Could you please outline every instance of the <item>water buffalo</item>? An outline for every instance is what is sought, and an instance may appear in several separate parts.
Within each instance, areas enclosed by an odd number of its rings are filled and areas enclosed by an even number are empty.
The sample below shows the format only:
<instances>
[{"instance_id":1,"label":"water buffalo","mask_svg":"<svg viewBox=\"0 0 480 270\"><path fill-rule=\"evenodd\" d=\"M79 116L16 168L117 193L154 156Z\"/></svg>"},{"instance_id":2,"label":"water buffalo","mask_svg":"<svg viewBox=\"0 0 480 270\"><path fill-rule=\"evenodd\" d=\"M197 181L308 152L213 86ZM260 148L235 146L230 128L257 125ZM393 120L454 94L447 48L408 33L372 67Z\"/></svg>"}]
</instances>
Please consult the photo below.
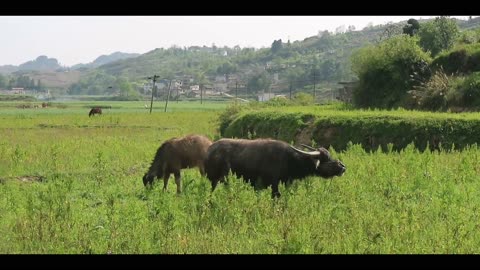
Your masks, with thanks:
<instances>
[{"instance_id":1,"label":"water buffalo","mask_svg":"<svg viewBox=\"0 0 480 270\"><path fill-rule=\"evenodd\" d=\"M100 114L101 116L102 112L102 109L98 107L94 107L96 108L92 108L89 113L89 117L93 116L91 115Z\"/></svg>"},{"instance_id":2,"label":"water buffalo","mask_svg":"<svg viewBox=\"0 0 480 270\"><path fill-rule=\"evenodd\" d=\"M198 167L202 176L205 175L204 162L207 154L207 150L212 143L207 137L200 135L189 135L182 138L173 138L165 142L158 148L153 161L147 173L143 177L143 182L145 186L151 186L155 177L159 178L163 177L164 183L163 189L166 190L170 174L174 174L177 187L177 193L181 193L181 182L180 169Z\"/></svg>"},{"instance_id":3,"label":"water buffalo","mask_svg":"<svg viewBox=\"0 0 480 270\"><path fill-rule=\"evenodd\" d=\"M236 139L220 139L214 143L209 147L205 164L206 174L212 185L213 192L219 181L223 181L230 171L250 183L257 189L265 188L272 185L272 197L279 197L280 195L278 188L280 182L290 183L295 179L299 179L313 175L320 176L326 178L343 175L346 169L345 165L340 161L332 159L329 152L324 148L315 149L304 145L314 151L308 152L298 149L285 142L271 139L258 139L254 140Z\"/></svg>"}]
</instances>

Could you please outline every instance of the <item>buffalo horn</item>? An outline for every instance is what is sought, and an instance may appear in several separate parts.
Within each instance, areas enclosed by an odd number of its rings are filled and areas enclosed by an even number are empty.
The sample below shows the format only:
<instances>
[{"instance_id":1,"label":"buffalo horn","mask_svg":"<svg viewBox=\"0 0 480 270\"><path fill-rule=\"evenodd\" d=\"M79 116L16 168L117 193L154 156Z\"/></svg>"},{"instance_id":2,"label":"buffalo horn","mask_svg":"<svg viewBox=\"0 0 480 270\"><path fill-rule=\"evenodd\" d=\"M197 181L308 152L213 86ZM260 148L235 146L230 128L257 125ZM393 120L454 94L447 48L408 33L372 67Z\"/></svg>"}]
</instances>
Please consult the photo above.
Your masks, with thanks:
<instances>
[{"instance_id":1,"label":"buffalo horn","mask_svg":"<svg viewBox=\"0 0 480 270\"><path fill-rule=\"evenodd\" d=\"M296 151L303 154L310 156L315 157L320 155L320 152L318 151L309 152L303 151L294 147L295 146L289 146L292 148Z\"/></svg>"},{"instance_id":2,"label":"buffalo horn","mask_svg":"<svg viewBox=\"0 0 480 270\"><path fill-rule=\"evenodd\" d=\"M318 150L310 146L303 144L300 145L302 146L309 149L313 151L314 151Z\"/></svg>"}]
</instances>

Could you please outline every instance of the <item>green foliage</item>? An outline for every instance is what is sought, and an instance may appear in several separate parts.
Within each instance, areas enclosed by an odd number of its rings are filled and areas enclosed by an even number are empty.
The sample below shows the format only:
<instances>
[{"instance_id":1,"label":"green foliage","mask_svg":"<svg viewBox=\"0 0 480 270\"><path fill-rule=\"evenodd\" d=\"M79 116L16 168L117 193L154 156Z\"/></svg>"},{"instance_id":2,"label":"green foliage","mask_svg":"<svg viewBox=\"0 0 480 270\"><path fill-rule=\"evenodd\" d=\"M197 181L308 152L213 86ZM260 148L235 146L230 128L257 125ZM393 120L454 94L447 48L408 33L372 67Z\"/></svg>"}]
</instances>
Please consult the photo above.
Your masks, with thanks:
<instances>
[{"instance_id":1,"label":"green foliage","mask_svg":"<svg viewBox=\"0 0 480 270\"><path fill-rule=\"evenodd\" d=\"M458 37L459 31L458 27L455 21L444 16L436 17L434 21L423 23L420 28L418 35L420 37L419 44L425 51L429 51L433 57L435 56L443 50L447 50L453 47L455 41Z\"/></svg>"},{"instance_id":2,"label":"green foliage","mask_svg":"<svg viewBox=\"0 0 480 270\"><path fill-rule=\"evenodd\" d=\"M258 191L232 175L212 193L209 181L195 169L182 170L183 193L175 194L175 185L171 178L165 193L159 180L150 191L145 189L141 180L160 144L169 138L194 133L216 137L214 121L217 113L185 103L175 112L149 114L137 109L139 102L117 102L110 113L91 120L81 108L91 103L70 104L66 110L54 108L18 115L18 110L0 106L2 135L0 141L0 252L6 254L331 254L479 253L480 234L477 224L480 189L478 165L480 150L475 144L461 151L449 150L419 152L411 143L401 151L366 151L358 144L348 143L345 152L330 148L333 158L339 158L347 167L346 175L327 180L313 177L280 186L281 198L273 202L270 189ZM445 114L422 113L405 111L389 112L332 110L337 106L284 107L281 112L302 111L325 115L326 119L339 114L347 120L358 114L380 121L379 114L389 114L388 123L398 117L410 115L417 121L427 122L443 118ZM453 122L445 128L453 128L479 118L479 114L451 115L455 119L465 118L464 122ZM457 136L476 136L459 130ZM111 117L121 120L113 125ZM296 124L284 118L285 124ZM270 112L278 112L278 108L271 108ZM298 118L306 124L310 120ZM340 134L348 138L351 134Z\"/></svg>"},{"instance_id":3,"label":"green foliage","mask_svg":"<svg viewBox=\"0 0 480 270\"><path fill-rule=\"evenodd\" d=\"M418 85L414 86L414 90L410 91L409 92L415 102L414 106L424 109L431 110L443 110L447 108L447 96L451 96L451 94L454 90L452 85L453 81L452 77L447 76L443 70L439 69L429 78L427 82L422 82Z\"/></svg>"},{"instance_id":4,"label":"green foliage","mask_svg":"<svg viewBox=\"0 0 480 270\"><path fill-rule=\"evenodd\" d=\"M458 38L457 42L460 44L473 44L479 42L480 42L480 28L476 28L478 29L467 30L461 31Z\"/></svg>"},{"instance_id":5,"label":"green foliage","mask_svg":"<svg viewBox=\"0 0 480 270\"><path fill-rule=\"evenodd\" d=\"M234 102L231 102L226 108L226 109L221 112L218 117L219 127L219 133L224 136L225 130L230 124L238 115L242 110L243 108L242 106Z\"/></svg>"},{"instance_id":6,"label":"green foliage","mask_svg":"<svg viewBox=\"0 0 480 270\"><path fill-rule=\"evenodd\" d=\"M359 107L366 107L389 108L401 106L407 96L407 91L413 87L414 82L410 80L410 75L416 72L421 73L425 73L425 68L431 60L429 56L416 43L417 39L406 35L392 37L375 46L368 46L357 51L352 57L352 69L359 79L358 85L353 93L354 104Z\"/></svg>"},{"instance_id":7,"label":"green foliage","mask_svg":"<svg viewBox=\"0 0 480 270\"><path fill-rule=\"evenodd\" d=\"M376 150L380 147L387 152L388 145L392 144L395 150L405 149L412 142L417 149L423 150L427 148L434 149L464 148L477 143L477 135L480 131L480 121L477 114L467 118L463 115L421 113L402 110L389 112L385 111L344 111L307 107L285 107L282 112L269 108L253 111L246 111L240 114L225 130L224 136L247 138L250 134L254 134L258 137L268 137L277 138L287 141L296 141L315 140L319 145L330 146L337 150L343 150L347 148L349 141L361 145L368 150ZM310 136L305 138L306 133Z\"/></svg>"},{"instance_id":8,"label":"green foliage","mask_svg":"<svg viewBox=\"0 0 480 270\"><path fill-rule=\"evenodd\" d=\"M293 103L291 101L285 97L281 96L277 96L279 97L275 97L263 103L265 103L264 106L279 107L287 106ZM312 99L313 101L313 98Z\"/></svg>"},{"instance_id":9,"label":"green foliage","mask_svg":"<svg viewBox=\"0 0 480 270\"><path fill-rule=\"evenodd\" d=\"M299 105L304 105L302 106L309 105L313 105L314 103L314 97L311 95L307 93L301 92L297 92L299 93L296 93L293 100L292 100L294 104Z\"/></svg>"},{"instance_id":10,"label":"green foliage","mask_svg":"<svg viewBox=\"0 0 480 270\"><path fill-rule=\"evenodd\" d=\"M226 62L217 68L217 74L222 74L220 75L227 74L231 74L237 72L238 67L239 66L230 62Z\"/></svg>"},{"instance_id":11,"label":"green foliage","mask_svg":"<svg viewBox=\"0 0 480 270\"><path fill-rule=\"evenodd\" d=\"M248 81L247 85L248 89L252 91L254 93L267 90L270 86L271 85L271 81L268 77L266 72L264 72L254 76Z\"/></svg>"},{"instance_id":12,"label":"green foliage","mask_svg":"<svg viewBox=\"0 0 480 270\"><path fill-rule=\"evenodd\" d=\"M283 48L283 44L281 39L277 40L274 40L273 44L272 42L271 50L272 54L274 54L281 50Z\"/></svg>"},{"instance_id":13,"label":"green foliage","mask_svg":"<svg viewBox=\"0 0 480 270\"><path fill-rule=\"evenodd\" d=\"M104 94L108 88L114 86L117 79L115 76L107 74L100 69L96 69L89 72L86 76L82 77L78 83L72 84L69 88L68 93L72 95L82 95L80 94L97 95Z\"/></svg>"},{"instance_id":14,"label":"green foliage","mask_svg":"<svg viewBox=\"0 0 480 270\"><path fill-rule=\"evenodd\" d=\"M0 74L0 88L2 88L2 89L7 87L8 83L7 77L2 74Z\"/></svg>"},{"instance_id":15,"label":"green foliage","mask_svg":"<svg viewBox=\"0 0 480 270\"><path fill-rule=\"evenodd\" d=\"M32 96L16 95L0 95L0 101L23 101L30 102L37 101L37 99L36 98Z\"/></svg>"},{"instance_id":16,"label":"green foliage","mask_svg":"<svg viewBox=\"0 0 480 270\"><path fill-rule=\"evenodd\" d=\"M458 45L451 50L443 52L436 57L432 62L431 66L435 69L442 67L447 74L468 74L476 71L480 71L480 43L476 43L474 44Z\"/></svg>"},{"instance_id":17,"label":"green foliage","mask_svg":"<svg viewBox=\"0 0 480 270\"><path fill-rule=\"evenodd\" d=\"M420 27L420 23L415 19L412 18L407 21L407 25L404 26L402 30L403 30L403 33L408 35L410 36L414 36L418 31Z\"/></svg>"},{"instance_id":18,"label":"green foliage","mask_svg":"<svg viewBox=\"0 0 480 270\"><path fill-rule=\"evenodd\" d=\"M457 90L460 94L462 98L461 105L468 107L473 107L480 108L480 72L475 72L465 78L464 79L460 85L459 83Z\"/></svg>"},{"instance_id":19,"label":"green foliage","mask_svg":"<svg viewBox=\"0 0 480 270\"><path fill-rule=\"evenodd\" d=\"M123 97L133 97L133 100L140 100L140 94L136 91L133 88L131 84L128 79L129 78L124 77L120 77L118 78L117 78L115 83L116 87L114 88L118 88L120 91L120 96Z\"/></svg>"}]
</instances>

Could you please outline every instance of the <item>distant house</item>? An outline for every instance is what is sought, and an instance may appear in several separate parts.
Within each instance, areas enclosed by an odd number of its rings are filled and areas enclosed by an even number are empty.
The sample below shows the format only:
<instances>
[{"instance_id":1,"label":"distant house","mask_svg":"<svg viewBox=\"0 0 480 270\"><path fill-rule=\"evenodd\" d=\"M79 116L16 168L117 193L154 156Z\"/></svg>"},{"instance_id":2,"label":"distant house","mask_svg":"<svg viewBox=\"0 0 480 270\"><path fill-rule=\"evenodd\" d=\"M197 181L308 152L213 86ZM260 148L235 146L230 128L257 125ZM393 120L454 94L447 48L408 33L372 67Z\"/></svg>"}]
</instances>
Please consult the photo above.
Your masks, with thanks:
<instances>
[{"instance_id":1,"label":"distant house","mask_svg":"<svg viewBox=\"0 0 480 270\"><path fill-rule=\"evenodd\" d=\"M24 88L12 88L11 93L12 94L20 94L24 95L25 93L25 92Z\"/></svg>"}]
</instances>

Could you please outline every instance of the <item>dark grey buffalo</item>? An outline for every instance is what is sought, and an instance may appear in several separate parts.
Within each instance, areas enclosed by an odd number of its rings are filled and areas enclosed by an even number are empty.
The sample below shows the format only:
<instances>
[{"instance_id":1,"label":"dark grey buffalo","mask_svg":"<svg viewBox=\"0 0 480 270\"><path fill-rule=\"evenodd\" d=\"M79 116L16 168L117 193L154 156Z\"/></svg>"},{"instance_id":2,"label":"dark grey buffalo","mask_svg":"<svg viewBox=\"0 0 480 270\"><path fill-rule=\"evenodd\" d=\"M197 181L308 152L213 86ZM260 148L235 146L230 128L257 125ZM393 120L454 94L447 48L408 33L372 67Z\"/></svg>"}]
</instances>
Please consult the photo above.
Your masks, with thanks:
<instances>
[{"instance_id":1,"label":"dark grey buffalo","mask_svg":"<svg viewBox=\"0 0 480 270\"><path fill-rule=\"evenodd\" d=\"M280 182L290 183L295 179L299 179L309 176L319 176L326 178L343 175L346 169L345 165L341 161L333 160L328 151L324 148L317 149L303 145L313 151L307 152L294 147L285 142L276 140L268 139L247 140L243 139L221 139L212 144L209 148L205 164L206 174L212 185L212 191L214 190L219 181L224 181L230 170L239 177L249 182L257 189L272 187L272 197L279 197L280 195L278 188Z\"/></svg>"},{"instance_id":2,"label":"dark grey buffalo","mask_svg":"<svg viewBox=\"0 0 480 270\"><path fill-rule=\"evenodd\" d=\"M181 138L173 138L163 143L156 152L154 159L147 173L143 177L143 182L145 186L150 186L156 177L161 178L163 177L164 183L164 191L167 187L168 181L170 174L174 174L177 187L177 193L181 193L181 182L180 169L198 167L202 176L205 175L204 162L207 154L207 150L212 143L207 137L200 135L189 135Z\"/></svg>"},{"instance_id":3,"label":"dark grey buffalo","mask_svg":"<svg viewBox=\"0 0 480 270\"><path fill-rule=\"evenodd\" d=\"M93 116L92 115L94 116L96 114L101 115L102 113L102 109L99 107L94 107L96 108L92 108L89 113L89 117Z\"/></svg>"}]
</instances>

